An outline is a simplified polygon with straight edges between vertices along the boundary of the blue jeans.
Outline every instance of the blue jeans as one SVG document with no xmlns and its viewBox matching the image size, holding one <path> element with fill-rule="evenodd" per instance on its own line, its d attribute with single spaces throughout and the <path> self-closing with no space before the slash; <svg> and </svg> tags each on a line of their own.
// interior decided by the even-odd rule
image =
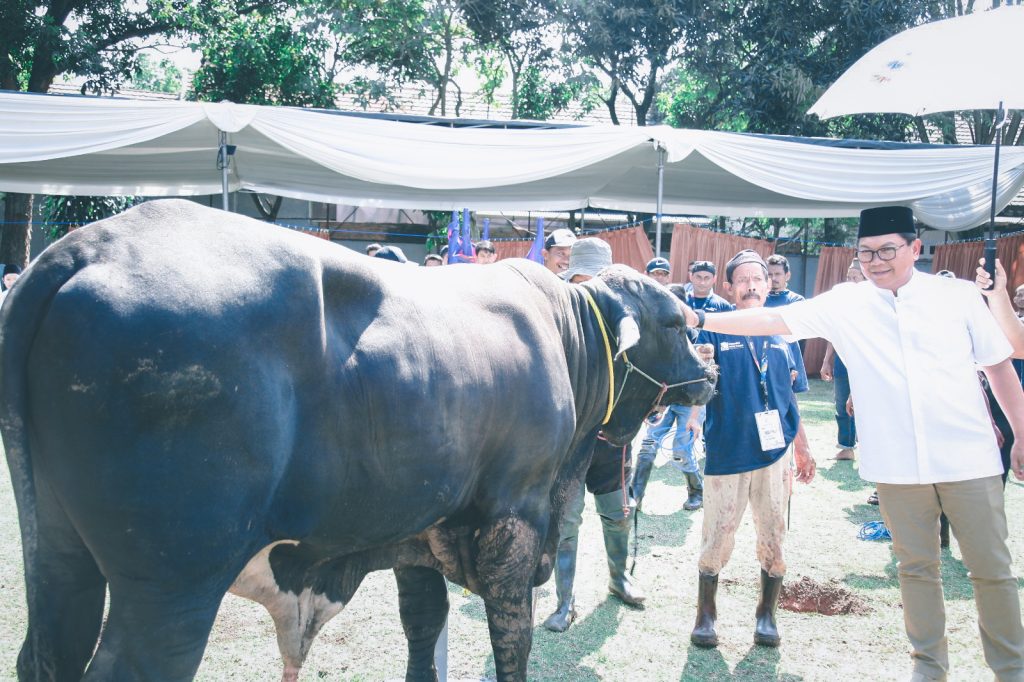
<svg viewBox="0 0 1024 682">
<path fill-rule="evenodd" d="M 699 481 L 701 477 L 700 472 L 693 450 L 694 440 L 693 435 L 684 428 L 693 408 L 681 405 L 668 405 L 660 421 L 649 425 L 638 456 L 638 466 L 641 461 L 648 460 L 652 462 L 655 458 L 658 448 L 670 430 L 675 424 L 676 430 L 671 449 L 674 462 L 682 472 L 696 475 Z"/>
<path fill-rule="evenodd" d="M 857 441 L 855 419 L 847 414 L 846 407 L 847 400 L 850 395 L 850 387 L 848 375 L 835 375 L 834 380 L 835 417 L 838 429 L 838 447 L 843 448 L 854 448 Z"/>
</svg>

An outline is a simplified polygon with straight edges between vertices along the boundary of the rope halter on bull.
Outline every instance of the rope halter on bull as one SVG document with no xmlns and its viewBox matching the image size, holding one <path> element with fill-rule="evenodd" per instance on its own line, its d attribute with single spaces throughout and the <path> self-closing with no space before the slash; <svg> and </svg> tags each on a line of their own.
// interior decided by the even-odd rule
<svg viewBox="0 0 1024 682">
<path fill-rule="evenodd" d="M 622 396 L 629 377 L 634 372 L 660 388 L 650 411 L 657 409 L 661 405 L 661 401 L 669 390 L 687 385 L 705 381 L 705 377 L 669 384 L 655 379 L 633 364 L 624 350 L 619 352 L 626 367 L 626 371 L 616 396 L 614 390 L 614 366 L 610 340 L 610 334 L 602 314 L 589 291 L 582 289 L 588 302 L 596 317 L 602 334 L 609 371 L 609 398 L 608 407 L 602 425 L 608 424 L 614 409 Z"/>
</svg>

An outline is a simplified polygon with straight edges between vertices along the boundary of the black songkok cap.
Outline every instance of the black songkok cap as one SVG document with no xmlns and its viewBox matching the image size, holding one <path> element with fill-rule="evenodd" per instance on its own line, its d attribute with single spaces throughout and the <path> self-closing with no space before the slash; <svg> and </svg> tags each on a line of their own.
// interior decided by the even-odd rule
<svg viewBox="0 0 1024 682">
<path fill-rule="evenodd" d="M 738 266 L 749 263 L 757 263 L 767 272 L 767 266 L 760 254 L 753 250 L 748 249 L 738 252 L 726 265 L 725 271 L 727 281 L 731 283 L 733 273 Z"/>
<path fill-rule="evenodd" d="M 861 210 L 859 227 L 857 239 L 892 234 L 905 234 L 915 232 L 913 211 L 909 207 L 899 206 L 887 206 Z"/>
</svg>

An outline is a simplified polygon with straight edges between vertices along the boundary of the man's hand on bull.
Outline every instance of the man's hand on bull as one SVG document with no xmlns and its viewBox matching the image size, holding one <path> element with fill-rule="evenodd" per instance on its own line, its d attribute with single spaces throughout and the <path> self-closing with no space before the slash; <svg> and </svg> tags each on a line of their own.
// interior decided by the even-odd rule
<svg viewBox="0 0 1024 682">
<path fill-rule="evenodd" d="M 714 360 L 714 344 L 696 344 L 695 350 L 699 358 L 704 362 L 708 364 L 712 364 Z"/>
<path fill-rule="evenodd" d="M 681 304 L 684 310 L 684 314 L 686 326 L 692 329 L 697 328 L 699 318 L 692 308 L 681 302 Z"/>
</svg>

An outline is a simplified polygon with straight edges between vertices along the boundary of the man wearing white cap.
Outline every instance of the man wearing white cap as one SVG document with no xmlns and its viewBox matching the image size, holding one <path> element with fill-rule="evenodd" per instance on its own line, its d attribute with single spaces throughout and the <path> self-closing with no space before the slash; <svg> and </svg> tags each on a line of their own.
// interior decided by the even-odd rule
<svg viewBox="0 0 1024 682">
<path fill-rule="evenodd" d="M 627 510 L 632 506 L 627 504 L 622 482 L 629 479 L 629 459 L 624 457 L 623 449 L 611 446 L 599 436 L 586 477 L 586 488 L 594 495 L 596 509 L 601 519 L 610 578 L 609 591 L 628 605 L 640 606 L 646 597 L 632 584 L 626 571 L 630 525 Z M 568 502 L 560 526 L 560 537 L 555 565 L 555 578 L 558 607 L 544 622 L 545 629 L 561 633 L 570 626 L 575 616 L 574 601 L 574 581 L 579 529 L 585 504 L 584 491 L 582 485 L 578 495 Z M 587 281 L 612 264 L 612 252 L 607 242 L 596 238 L 584 238 L 576 241 L 572 246 L 568 267 L 560 276 L 571 284 Z"/>
<path fill-rule="evenodd" d="M 571 249 L 578 239 L 571 230 L 562 228 L 553 231 L 547 238 L 545 242 L 545 248 L 541 251 L 545 266 L 554 273 L 560 275 L 569 267 Z"/>
</svg>

